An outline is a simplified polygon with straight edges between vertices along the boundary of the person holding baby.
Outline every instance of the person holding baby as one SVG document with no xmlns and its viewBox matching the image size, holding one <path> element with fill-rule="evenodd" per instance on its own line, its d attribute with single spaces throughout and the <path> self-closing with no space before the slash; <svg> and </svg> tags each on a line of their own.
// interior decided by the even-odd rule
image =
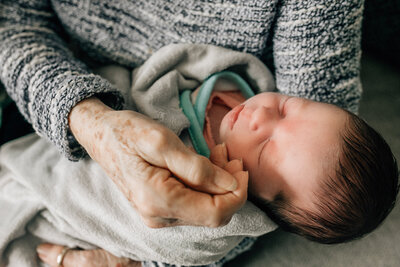
<svg viewBox="0 0 400 267">
<path fill-rule="evenodd" d="M 329 216 L 323 218 L 325 228 L 320 226 L 311 194 L 300 194 L 295 191 L 313 191 L 318 182 L 313 180 L 323 172 L 335 178 L 337 165 L 327 164 L 302 175 L 312 181 L 304 180 L 300 187 L 284 177 L 293 177 L 293 173 L 298 173 L 301 165 L 327 158 L 328 162 L 350 157 L 359 147 L 348 145 L 348 152 L 334 145 L 356 139 L 367 127 L 356 117 L 343 109 L 356 113 L 361 92 L 359 73 L 361 22 L 363 1 L 355 0 L 339 3 L 332 1 L 310 1 L 302 3 L 297 1 L 219 1 L 213 2 L 127 1 L 20 1 L 2 2 L 0 32 L 0 78 L 21 112 L 32 124 L 38 134 L 47 138 L 70 160 L 79 160 L 88 155 L 100 164 L 150 228 L 183 225 L 200 225 L 214 227 L 225 225 L 247 199 L 247 180 L 250 176 L 249 192 L 259 206 L 265 206 L 270 216 L 281 222 L 285 216 L 292 218 L 281 223 L 285 228 L 321 242 L 330 243 L 339 242 L 362 235 L 361 230 L 348 233 L 338 226 L 334 232 Z M 65 38 L 79 45 L 91 60 L 104 63 L 115 62 L 130 68 L 137 67 L 163 46 L 173 43 L 206 43 L 249 53 L 263 59 L 273 71 L 278 90 L 286 95 L 270 93 L 256 95 L 243 104 L 227 107 L 220 117 L 217 143 L 224 142 L 217 159 L 218 166 L 187 148 L 178 137 L 156 122 L 135 112 L 120 109 L 124 100 L 122 94 L 103 78 L 93 74 L 89 66 L 76 58 L 68 48 Z M 84 255 L 96 262 L 103 261 L 104 266 L 111 266 L 113 260 L 133 265 L 138 263 L 124 259 L 115 258 L 103 251 L 71 251 L 61 254 L 63 247 L 47 245 L 39 247 L 39 253 L 47 263 L 56 265 L 56 255 L 65 256 L 64 267 L 82 264 L 79 256 Z M 262 129 L 264 133 L 251 144 L 239 142 L 229 124 L 229 113 L 237 126 L 243 120 L 249 123 L 248 130 Z M 229 160 L 242 159 L 243 168 L 235 167 L 233 172 L 223 170 Z M 384 201 L 384 207 L 390 207 L 397 192 L 397 182 L 393 182 L 390 197 Z M 308 147 L 316 148 L 302 157 L 306 162 L 299 162 L 296 153 Z M 384 213 L 363 231 L 371 231 L 387 215 L 388 209 Z M 361 224 L 363 214 L 348 218 L 348 224 Z M 271 129 L 280 129 L 280 141 L 272 141 Z M 279 146 L 292 149 L 283 160 Z M 294 114 L 290 123 L 280 121 L 287 113 Z M 333 178 L 320 193 L 328 191 L 336 182 Z M 270 174 L 270 180 L 264 181 L 259 177 L 265 172 Z M 333 148 L 326 154 L 317 149 L 323 146 Z M 260 153 L 244 153 L 245 148 L 255 152 L 260 147 Z M 266 188 L 264 182 L 268 182 L 268 192 L 261 190 Z M 307 213 L 312 219 L 304 222 Z M 327 105 L 309 100 L 334 104 Z M 350 180 L 349 185 L 358 184 Z M 391 161 L 390 154 L 385 162 Z"/>
</svg>

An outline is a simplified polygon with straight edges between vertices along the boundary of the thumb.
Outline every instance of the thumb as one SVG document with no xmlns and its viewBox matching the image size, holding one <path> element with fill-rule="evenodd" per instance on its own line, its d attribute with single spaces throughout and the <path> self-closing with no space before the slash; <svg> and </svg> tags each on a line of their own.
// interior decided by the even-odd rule
<svg viewBox="0 0 400 267">
<path fill-rule="evenodd" d="M 237 182 L 235 177 L 219 167 L 215 165 L 207 158 L 192 152 L 189 148 L 171 151 L 170 151 L 173 156 L 169 156 L 166 160 L 167 168 L 186 185 L 194 189 L 204 192 L 214 194 L 221 194 L 233 191 L 237 188 Z"/>
</svg>

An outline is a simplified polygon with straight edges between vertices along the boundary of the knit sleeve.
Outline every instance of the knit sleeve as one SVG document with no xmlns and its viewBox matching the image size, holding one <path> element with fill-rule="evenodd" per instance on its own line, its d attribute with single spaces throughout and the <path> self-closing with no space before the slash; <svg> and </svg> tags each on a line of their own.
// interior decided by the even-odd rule
<svg viewBox="0 0 400 267">
<path fill-rule="evenodd" d="M 110 84 L 105 80 L 91 73 L 85 65 L 77 60 L 73 56 L 57 33 L 59 32 L 56 17 L 48 0 L 2 0 L 0 4 L 0 78 L 10 96 L 16 103 L 19 109 L 26 119 L 31 123 L 38 134 L 46 137 L 57 146 L 59 150 L 72 160 L 77 160 L 85 155 L 85 151 L 74 138 L 68 129 L 68 115 L 72 107 L 80 101 L 93 95 L 100 97 L 105 103 L 114 108 L 120 108 L 123 101 L 121 94 Z"/>
<path fill-rule="evenodd" d="M 362 90 L 359 76 L 360 72 L 361 43 L 361 28 L 364 0 L 347 0 L 341 1 L 323 0 L 300 1 L 296 0 L 283 0 L 279 6 L 273 39 L 273 49 L 277 89 L 284 93 L 333 104 L 357 113 Z"/>
</svg>

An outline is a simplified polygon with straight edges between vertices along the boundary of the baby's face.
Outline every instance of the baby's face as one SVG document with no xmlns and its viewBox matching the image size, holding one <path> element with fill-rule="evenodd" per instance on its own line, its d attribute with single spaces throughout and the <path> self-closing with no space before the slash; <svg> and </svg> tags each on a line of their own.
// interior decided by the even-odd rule
<svg viewBox="0 0 400 267">
<path fill-rule="evenodd" d="M 291 97 L 276 93 L 262 93 L 251 98 L 233 109 L 223 118 L 220 128 L 220 138 L 226 145 L 230 159 L 243 158 L 244 167 L 249 171 L 250 178 L 249 185 L 249 193 L 271 201 L 280 191 L 285 196 L 305 208 L 312 205 L 313 192 L 317 189 L 318 181 L 334 173 L 335 160 L 338 156 L 341 130 L 345 127 L 347 113 L 339 108 L 332 105 L 316 102 L 296 97 Z"/>
</svg>

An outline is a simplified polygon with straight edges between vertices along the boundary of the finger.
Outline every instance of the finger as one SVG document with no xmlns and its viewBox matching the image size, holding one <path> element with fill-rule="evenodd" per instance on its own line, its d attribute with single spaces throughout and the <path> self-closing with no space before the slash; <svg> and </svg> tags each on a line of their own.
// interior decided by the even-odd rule
<svg viewBox="0 0 400 267">
<path fill-rule="evenodd" d="M 143 159 L 151 165 L 167 169 L 170 171 L 184 183 L 190 187 L 199 190 L 216 194 L 229 192 L 236 189 L 237 185 L 236 179 L 233 176 L 212 164 L 210 160 L 193 152 L 171 131 L 163 127 L 146 131 L 148 138 L 139 138 L 134 144 L 136 153 Z"/>
<path fill-rule="evenodd" d="M 101 249 L 91 250 L 77 250 L 71 249 L 66 253 L 62 262 L 62 267 L 99 267 L 118 266 L 122 267 L 126 266 L 141 266 L 136 264 L 139 262 L 132 261 L 126 258 L 121 258 L 117 257 L 110 253 L 106 251 Z M 63 250 L 65 246 L 55 245 L 46 243 L 38 246 L 37 250 L 39 258 L 44 262 L 53 267 L 58 266 L 57 262 L 57 258 Z"/>
<path fill-rule="evenodd" d="M 230 173 L 235 173 L 241 171 L 243 171 L 243 161 L 240 159 L 235 159 L 230 161 L 225 165 L 224 170 L 225 170 Z"/>
<path fill-rule="evenodd" d="M 222 168 L 228 163 L 228 159 L 226 146 L 225 143 L 221 143 L 223 144 L 219 144 L 212 148 L 210 152 L 210 158 L 211 162 L 218 166 Z"/>
<path fill-rule="evenodd" d="M 98 258 L 94 250 L 89 251 L 77 250 L 72 249 L 67 251 L 61 263 L 63 267 L 75 267 L 84 266 L 88 267 L 95 266 L 104 266 L 102 265 L 98 265 L 97 262 L 93 262 L 94 259 L 98 260 L 98 262 L 104 262 L 104 258 Z M 63 246 L 46 243 L 37 246 L 37 252 L 40 259 L 44 262 L 53 267 L 58 266 L 57 259 L 62 252 L 65 247 Z"/>
<path fill-rule="evenodd" d="M 169 156 L 166 159 L 167 168 L 186 185 L 200 191 L 216 194 L 221 194 L 237 189 L 237 184 L 236 179 L 230 174 L 219 167 L 211 163 L 211 161 L 205 157 L 196 154 L 187 149 L 185 150 L 179 150 L 171 151 Z"/>
<path fill-rule="evenodd" d="M 39 245 L 36 250 L 40 259 L 44 262 L 53 267 L 57 267 L 57 258 L 60 254 L 62 251 L 64 247 L 62 246 L 45 243 L 40 245 Z"/>
</svg>

